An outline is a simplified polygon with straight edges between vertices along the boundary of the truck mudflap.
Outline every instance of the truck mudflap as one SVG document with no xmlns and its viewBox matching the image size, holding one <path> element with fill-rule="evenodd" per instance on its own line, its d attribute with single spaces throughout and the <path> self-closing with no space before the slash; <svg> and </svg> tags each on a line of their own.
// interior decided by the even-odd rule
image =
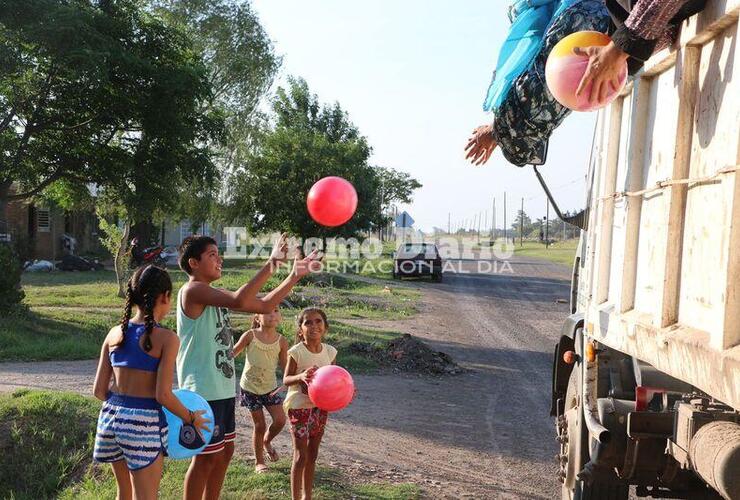
<svg viewBox="0 0 740 500">
<path fill-rule="evenodd" d="M 569 316 L 565 320 L 561 329 L 561 337 L 554 350 L 552 377 L 551 400 L 550 416 L 557 416 L 562 414 L 562 402 L 565 397 L 570 377 L 574 364 L 565 362 L 563 358 L 564 353 L 570 351 L 575 352 L 575 345 L 576 331 L 583 326 L 583 313 L 577 313 Z"/>
</svg>

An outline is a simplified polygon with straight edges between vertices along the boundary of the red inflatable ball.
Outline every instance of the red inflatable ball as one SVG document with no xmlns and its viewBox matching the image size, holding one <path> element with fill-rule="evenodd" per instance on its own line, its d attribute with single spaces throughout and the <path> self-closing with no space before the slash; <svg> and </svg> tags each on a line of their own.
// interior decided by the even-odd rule
<svg viewBox="0 0 740 500">
<path fill-rule="evenodd" d="M 308 395 L 312 402 L 319 408 L 326 411 L 332 412 L 340 410 L 346 407 L 353 400 L 355 388 L 353 380 L 351 376 L 344 368 L 334 365 L 329 365 L 317 369 L 308 387 Z"/>
<path fill-rule="evenodd" d="M 358 200 L 356 191 L 352 184 L 341 177 L 331 176 L 320 179 L 314 184 L 307 195 L 307 205 L 308 211 L 313 220 L 319 224 L 328 227 L 340 226 L 350 220 L 356 211 Z"/>
</svg>

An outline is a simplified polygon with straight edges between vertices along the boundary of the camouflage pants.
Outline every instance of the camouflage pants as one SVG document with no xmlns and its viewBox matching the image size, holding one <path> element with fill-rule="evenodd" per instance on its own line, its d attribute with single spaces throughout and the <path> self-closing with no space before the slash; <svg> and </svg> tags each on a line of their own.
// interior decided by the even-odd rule
<svg viewBox="0 0 740 500">
<path fill-rule="evenodd" d="M 585 30 L 608 32 L 610 17 L 603 0 L 581 0 L 563 11 L 553 22 L 545 34 L 542 47 L 529 69 L 524 72 L 515 80 L 503 102 L 496 112 L 493 127 L 493 135 L 507 160 L 516 166 L 533 165 L 541 165 L 545 163 L 549 137 L 571 111 L 558 103 L 550 93 L 545 81 L 545 65 L 551 49 L 564 37 L 572 33 Z"/>
</svg>

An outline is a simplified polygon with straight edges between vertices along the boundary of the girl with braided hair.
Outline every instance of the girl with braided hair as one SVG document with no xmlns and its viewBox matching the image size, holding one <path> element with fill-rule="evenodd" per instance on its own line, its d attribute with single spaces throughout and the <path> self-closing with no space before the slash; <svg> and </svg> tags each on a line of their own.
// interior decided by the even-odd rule
<svg viewBox="0 0 740 500">
<path fill-rule="evenodd" d="M 166 270 L 150 265 L 136 270 L 128 283 L 125 310 L 121 323 L 110 330 L 103 343 L 94 386 L 94 396 L 104 401 L 99 417 L 93 457 L 97 462 L 111 463 L 117 483 L 119 499 L 156 499 L 162 474 L 163 457 L 167 452 L 168 428 L 162 408 L 163 406 L 197 430 L 208 429 L 210 421 L 203 416 L 205 410 L 190 411 L 172 393 L 173 378 L 179 343 L 178 336 L 158 323 L 171 309 L 172 283 Z"/>
</svg>

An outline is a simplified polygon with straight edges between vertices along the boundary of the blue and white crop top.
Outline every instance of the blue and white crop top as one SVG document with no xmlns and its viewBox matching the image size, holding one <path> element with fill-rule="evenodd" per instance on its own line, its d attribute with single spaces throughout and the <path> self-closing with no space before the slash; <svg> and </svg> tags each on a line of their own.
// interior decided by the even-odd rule
<svg viewBox="0 0 740 500">
<path fill-rule="evenodd" d="M 136 369 L 153 372 L 157 372 L 160 359 L 152 356 L 145 352 L 140 345 L 141 336 L 146 332 L 146 326 L 129 322 L 123 344 L 116 347 L 109 352 L 109 359 L 113 367 Z"/>
</svg>

